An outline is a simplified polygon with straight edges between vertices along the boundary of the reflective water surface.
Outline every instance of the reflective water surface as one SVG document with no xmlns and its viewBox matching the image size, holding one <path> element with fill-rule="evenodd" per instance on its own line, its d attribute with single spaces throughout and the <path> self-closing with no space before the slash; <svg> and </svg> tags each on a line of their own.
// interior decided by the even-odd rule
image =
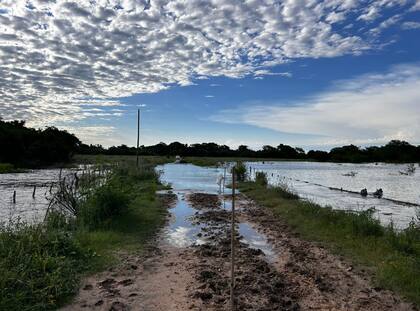
<svg viewBox="0 0 420 311">
<path fill-rule="evenodd" d="M 184 247 L 196 244 L 202 244 L 208 242 L 205 237 L 199 234 L 202 230 L 208 224 L 193 222 L 193 217 L 196 213 L 200 213 L 186 201 L 185 196 L 189 193 L 197 192 L 213 194 L 217 194 L 219 190 L 219 186 L 217 182 L 219 177 L 224 175 L 224 168 L 205 168 L 199 167 L 189 164 L 167 164 L 156 168 L 161 172 L 161 181 L 172 185 L 173 191 L 177 194 L 178 200 L 176 204 L 171 210 L 171 219 L 165 230 L 167 242 L 176 247 Z M 238 223 L 240 237 L 241 241 L 247 243 L 252 248 L 261 249 L 266 256 L 268 260 L 274 260 L 275 256 L 273 248 L 269 243 L 266 236 L 258 232 L 249 223 Z M 224 200 L 220 207 L 231 211 L 231 200 Z M 232 181 L 226 176 L 226 183 Z M 220 232 L 220 234 L 225 234 L 225 232 Z"/>
<path fill-rule="evenodd" d="M 336 209 L 353 210 L 358 211 L 373 208 L 377 210 L 376 215 L 385 225 L 392 221 L 395 225 L 401 228 L 406 226 L 416 215 L 416 207 L 388 200 L 389 199 L 411 203 L 420 204 L 420 167 L 411 175 L 404 175 L 400 173 L 406 171 L 407 165 L 399 164 L 388 164 L 382 163 L 364 164 L 304 162 L 284 162 L 248 162 L 247 165 L 252 178 L 256 177 L 254 172 L 262 171 L 267 173 L 270 185 L 285 184 L 302 197 L 324 206 L 329 205 Z M 367 189 L 370 194 L 379 188 L 383 188 L 383 198 L 379 199 L 372 196 L 364 197 L 358 194 L 363 187 Z M 357 192 L 356 194 L 343 191 L 328 189 L 330 187 Z"/>
<path fill-rule="evenodd" d="M 60 169 L 43 169 L 41 170 L 32 170 L 22 173 L 0 174 L 0 222 L 7 222 L 19 219 L 28 222 L 38 222 L 43 220 L 48 204 L 48 198 L 50 195 L 51 182 L 58 182 L 60 174 Z M 60 176 L 64 177 L 69 174 L 72 174 L 79 169 L 63 169 Z M 16 190 L 16 202 L 13 204 L 13 194 Z M 35 195 L 33 198 L 34 186 L 36 186 Z"/>
</svg>

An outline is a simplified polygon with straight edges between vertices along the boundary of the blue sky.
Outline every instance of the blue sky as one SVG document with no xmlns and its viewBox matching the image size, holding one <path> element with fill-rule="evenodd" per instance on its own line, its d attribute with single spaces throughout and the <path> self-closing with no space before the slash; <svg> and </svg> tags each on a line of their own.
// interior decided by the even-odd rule
<svg viewBox="0 0 420 311">
<path fill-rule="evenodd" d="M 309 148 L 327 149 L 333 146 L 353 143 L 359 145 L 382 144 L 392 139 L 402 139 L 420 145 L 420 2 L 416 0 L 387 0 L 369 1 L 341 0 L 319 1 L 132 1 L 18 1 L 0 0 L 0 103 L 0 114 L 3 119 L 26 119 L 29 125 L 40 127 L 52 125 L 74 132 L 86 143 L 135 145 L 136 108 L 142 107 L 141 144 L 178 141 L 188 143 L 213 141 L 236 147 L 242 143 L 256 149 L 265 144 L 277 145 L 282 143 Z"/>
</svg>

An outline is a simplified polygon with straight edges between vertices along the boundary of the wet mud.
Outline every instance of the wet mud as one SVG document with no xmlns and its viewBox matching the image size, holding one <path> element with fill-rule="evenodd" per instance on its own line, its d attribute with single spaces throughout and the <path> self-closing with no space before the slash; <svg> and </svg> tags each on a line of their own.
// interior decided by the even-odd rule
<svg viewBox="0 0 420 311">
<path fill-rule="evenodd" d="M 168 238 L 168 231 L 163 230 L 151 243 L 143 254 L 120 254 L 121 262 L 118 266 L 84 280 L 79 295 L 72 304 L 63 310 L 230 310 L 231 232 L 231 217 L 229 196 L 201 193 L 175 193 L 159 194 L 171 213 L 167 227 L 181 233 L 180 238 L 188 236 L 192 243 L 178 245 Z M 237 197 L 237 223 L 235 227 L 235 276 L 234 299 L 238 310 L 416 310 L 414 306 L 404 302 L 393 293 L 373 286 L 368 273 L 355 269 L 343 259 L 331 254 L 319 245 L 302 240 L 268 211 L 239 193 Z M 186 230 L 175 230 L 178 226 Z M 172 222 L 178 216 L 178 222 Z"/>
</svg>

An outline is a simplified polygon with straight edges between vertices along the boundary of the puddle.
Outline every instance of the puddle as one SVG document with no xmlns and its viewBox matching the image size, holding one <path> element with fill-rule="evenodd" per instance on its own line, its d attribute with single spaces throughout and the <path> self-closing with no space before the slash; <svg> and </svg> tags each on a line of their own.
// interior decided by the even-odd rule
<svg viewBox="0 0 420 311">
<path fill-rule="evenodd" d="M 194 244 L 202 244 L 206 242 L 197 236 L 201 231 L 204 225 L 193 224 L 192 217 L 196 214 L 197 210 L 191 207 L 188 203 L 185 198 L 185 193 L 178 193 L 176 205 L 170 210 L 171 214 L 171 218 L 169 222 L 168 226 L 165 230 L 165 234 L 166 240 L 170 245 L 177 247 L 186 247 L 190 246 Z"/>
<path fill-rule="evenodd" d="M 217 168 L 203 168 L 188 164 L 166 164 L 157 168 L 161 173 L 161 182 L 171 184 L 173 191 L 177 196 L 177 201 L 175 206 L 170 209 L 171 218 L 165 230 L 165 240 L 171 245 L 175 247 L 187 247 L 195 244 L 198 245 L 212 242 L 206 238 L 206 231 L 212 230 L 221 234 L 226 234 L 225 226 L 219 224 L 215 226 L 214 223 L 203 221 L 197 221 L 198 216 L 202 215 L 211 209 L 202 209 L 198 210 L 191 206 L 186 198 L 188 194 L 195 193 L 201 193 L 216 194 L 220 191 L 217 182 L 218 176 L 223 173 L 223 169 Z M 258 232 L 248 223 L 238 223 L 238 230 L 241 237 L 241 241 L 249 245 L 250 248 L 259 249 L 265 254 L 267 261 L 274 262 L 276 258 L 275 251 L 265 235 Z M 220 195 L 220 210 L 231 211 L 232 203 L 230 199 Z M 226 222 L 226 226 L 230 226 L 230 222 Z M 227 194 L 230 189 L 225 189 Z M 226 183 L 231 182 L 228 179 Z M 163 193 L 168 191 L 160 192 L 158 193 Z"/>
<path fill-rule="evenodd" d="M 266 257 L 269 262 L 272 263 L 276 261 L 277 256 L 274 249 L 270 243 L 265 235 L 259 233 L 248 223 L 239 223 L 239 232 L 242 237 L 241 241 L 248 244 L 250 248 L 262 250 Z"/>
</svg>

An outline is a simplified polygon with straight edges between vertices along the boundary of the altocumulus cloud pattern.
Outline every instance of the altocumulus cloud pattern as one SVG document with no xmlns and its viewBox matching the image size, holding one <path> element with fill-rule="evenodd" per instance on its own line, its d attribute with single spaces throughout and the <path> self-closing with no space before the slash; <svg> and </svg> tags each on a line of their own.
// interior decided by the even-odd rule
<svg viewBox="0 0 420 311">
<path fill-rule="evenodd" d="M 404 12 L 420 8 L 420 1 L 402 0 L 360 1 L 352 0 L 329 0 L 325 1 L 299 0 L 280 1 L 260 0 L 238 1 L 231 0 L 179 1 L 149 0 L 94 1 L 38 0 L 0 0 L 0 114 L 7 119 L 31 119 L 33 123 L 74 121 L 93 116 L 119 114 L 118 109 L 107 111 L 88 107 L 120 106 L 119 98 L 138 93 L 155 92 L 176 85 L 190 85 L 196 79 L 214 76 L 241 77 L 269 72 L 270 67 L 301 57 L 333 57 L 348 54 L 360 54 L 367 50 L 380 47 L 375 38 L 384 28 L 400 19 Z M 397 8 L 398 15 L 392 16 L 379 25 L 370 22 L 391 8 Z M 352 21 L 364 24 L 359 30 L 351 29 Z"/>
</svg>

